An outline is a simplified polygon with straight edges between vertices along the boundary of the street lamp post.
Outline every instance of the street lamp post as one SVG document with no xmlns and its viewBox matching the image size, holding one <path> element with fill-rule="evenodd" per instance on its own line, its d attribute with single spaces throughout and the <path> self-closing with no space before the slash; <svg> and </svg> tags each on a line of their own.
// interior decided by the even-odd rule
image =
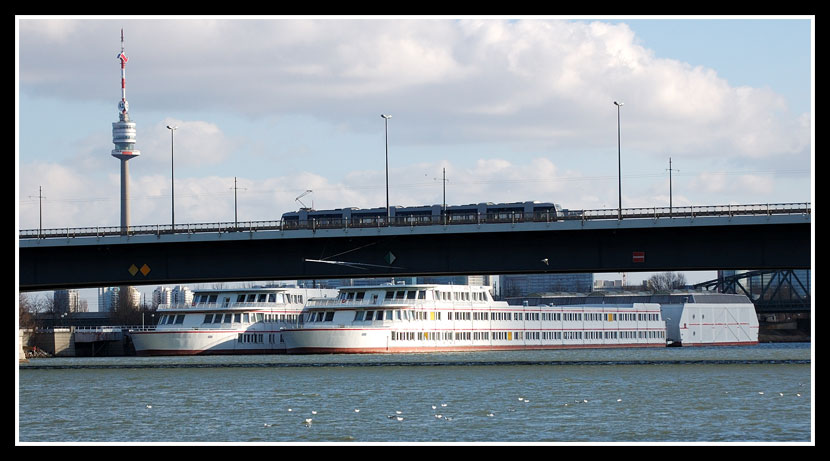
<svg viewBox="0 0 830 461">
<path fill-rule="evenodd" d="M 177 128 L 177 126 L 173 126 L 167 125 L 167 127 L 171 132 L 171 229 L 173 233 L 175 232 L 174 205 L 174 162 L 173 164 L 174 156 L 174 142 L 173 135 L 174 137 L 174 132 Z"/>
<path fill-rule="evenodd" d="M 620 108 L 625 104 L 614 101 L 614 103 L 617 107 L 618 117 L 618 201 L 618 219 L 621 220 L 622 219 L 621 208 L 621 165 L 620 142 Z"/>
<path fill-rule="evenodd" d="M 388 170 L 388 119 L 391 118 L 391 115 L 385 114 L 381 114 L 381 116 L 384 120 L 385 128 L 385 134 L 386 156 L 386 225 L 389 226 L 390 224 L 389 191 Z"/>
</svg>

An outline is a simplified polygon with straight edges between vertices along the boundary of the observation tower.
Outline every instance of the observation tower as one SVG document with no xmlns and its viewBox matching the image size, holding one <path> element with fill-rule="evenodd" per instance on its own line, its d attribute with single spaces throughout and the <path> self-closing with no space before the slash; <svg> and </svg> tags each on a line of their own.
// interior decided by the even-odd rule
<svg viewBox="0 0 830 461">
<path fill-rule="evenodd" d="M 125 69 L 128 59 L 124 52 L 124 36 L 122 27 L 121 32 L 121 52 L 117 55 L 121 68 L 121 99 L 118 104 L 119 114 L 119 120 L 112 123 L 113 141 L 115 148 L 111 151 L 112 156 L 119 159 L 121 163 L 121 234 L 126 235 L 130 224 L 129 201 L 129 170 L 128 161 L 140 155 L 139 151 L 135 149 L 136 135 L 136 124 L 130 120 L 128 109 L 128 103 L 126 99 L 125 74 Z"/>
</svg>

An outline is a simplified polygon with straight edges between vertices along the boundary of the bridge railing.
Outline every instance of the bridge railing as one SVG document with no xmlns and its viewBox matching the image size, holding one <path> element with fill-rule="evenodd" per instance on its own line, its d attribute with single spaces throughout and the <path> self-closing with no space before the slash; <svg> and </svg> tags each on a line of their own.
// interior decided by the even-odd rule
<svg viewBox="0 0 830 461">
<path fill-rule="evenodd" d="M 690 218 L 715 216 L 780 215 L 811 215 L 811 206 L 809 202 L 795 203 L 661 207 L 626 208 L 620 210 L 616 209 L 564 210 L 560 213 L 537 212 L 531 213 L 511 212 L 480 214 L 476 213 L 434 216 L 397 216 L 390 219 L 389 226 L 396 227 L 471 224 L 539 222 L 633 219 L 657 219 Z M 273 220 L 259 221 L 202 223 L 141 225 L 129 227 L 125 235 L 155 235 L 238 232 L 251 232 L 271 230 L 288 231 L 302 229 L 308 230 L 379 227 L 387 227 L 385 215 L 349 219 L 331 218 L 316 218 L 305 221 Z M 98 226 L 90 227 L 43 229 L 28 229 L 19 231 L 19 239 L 73 238 L 78 237 L 98 237 L 122 235 L 121 226 Z"/>
</svg>

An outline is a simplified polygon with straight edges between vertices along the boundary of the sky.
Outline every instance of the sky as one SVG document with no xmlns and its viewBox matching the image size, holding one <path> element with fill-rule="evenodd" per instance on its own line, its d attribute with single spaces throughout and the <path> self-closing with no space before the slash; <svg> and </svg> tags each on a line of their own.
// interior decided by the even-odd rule
<svg viewBox="0 0 830 461">
<path fill-rule="evenodd" d="M 413 17 L 17 16 L 16 23 L 16 190 L 18 229 L 51 228 L 120 225 L 120 162 L 112 156 L 112 127 L 120 98 L 120 30 L 125 29 L 126 94 L 141 156 L 130 161 L 131 225 L 171 223 L 171 179 L 174 175 L 175 223 L 233 222 L 235 177 L 239 220 L 273 220 L 306 204 L 317 209 L 385 206 L 385 113 L 388 119 L 389 193 L 391 205 L 441 204 L 445 169 L 447 204 L 536 200 L 556 203 L 567 209 L 616 209 L 620 180 L 623 208 L 701 205 L 814 202 L 814 16 L 682 17 L 417 16 Z M 178 126 L 172 139 L 167 125 Z"/>
</svg>

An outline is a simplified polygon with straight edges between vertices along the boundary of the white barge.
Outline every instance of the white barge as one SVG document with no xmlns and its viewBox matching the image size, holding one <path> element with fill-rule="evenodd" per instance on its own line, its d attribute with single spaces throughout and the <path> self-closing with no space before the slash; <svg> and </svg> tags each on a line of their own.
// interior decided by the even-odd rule
<svg viewBox="0 0 830 461">
<path fill-rule="evenodd" d="M 530 304 L 550 304 L 564 307 L 581 305 L 650 303 L 656 303 L 660 306 L 662 317 L 666 324 L 666 335 L 669 346 L 715 346 L 754 345 L 758 343 L 759 323 L 753 303 L 744 294 L 729 294 L 705 292 L 673 292 L 664 294 L 640 294 L 586 295 L 580 296 L 547 294 L 522 299 Z"/>
<path fill-rule="evenodd" d="M 208 289 L 195 291 L 192 304 L 161 304 L 156 312 L 157 324 L 151 327 L 132 329 L 128 332 L 138 355 L 198 355 L 221 354 L 276 354 L 285 353 L 285 344 L 281 333 L 284 328 L 297 325 L 306 302 L 312 297 L 321 298 L 337 296 L 337 290 L 302 288 L 273 287 L 264 288 Z"/>
<path fill-rule="evenodd" d="M 666 325 L 662 317 L 659 303 L 645 303 L 566 306 L 518 306 L 492 300 L 488 286 L 418 284 L 414 285 L 384 285 L 364 287 L 343 287 L 336 299 L 310 299 L 297 327 L 284 329 L 282 333 L 288 354 L 329 353 L 396 353 L 493 350 L 643 347 L 666 347 Z"/>
</svg>

